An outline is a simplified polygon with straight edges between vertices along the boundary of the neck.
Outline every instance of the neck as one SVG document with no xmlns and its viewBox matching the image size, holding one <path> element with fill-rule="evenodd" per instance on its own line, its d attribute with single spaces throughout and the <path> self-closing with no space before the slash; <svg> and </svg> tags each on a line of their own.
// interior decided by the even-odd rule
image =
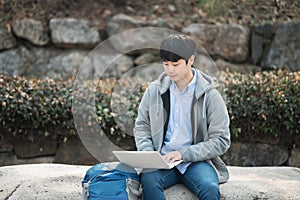
<svg viewBox="0 0 300 200">
<path fill-rule="evenodd" d="M 186 86 L 191 82 L 193 78 L 193 74 L 192 71 L 183 79 L 175 82 L 180 91 L 183 91 Z"/>
</svg>

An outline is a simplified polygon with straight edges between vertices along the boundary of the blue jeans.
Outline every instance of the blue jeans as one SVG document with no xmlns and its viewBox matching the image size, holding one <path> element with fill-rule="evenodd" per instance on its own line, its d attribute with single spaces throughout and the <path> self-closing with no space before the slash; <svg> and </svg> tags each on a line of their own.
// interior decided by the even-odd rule
<svg viewBox="0 0 300 200">
<path fill-rule="evenodd" d="M 152 171 L 142 172 L 141 177 L 141 181 L 143 189 L 143 200 L 165 200 L 164 190 L 180 182 L 197 195 L 198 199 L 207 200 L 216 200 L 220 199 L 219 184 L 217 175 L 214 169 L 211 165 L 204 161 L 202 162 L 196 162 L 191 164 L 187 169 L 184 174 L 181 174 L 175 166 L 173 169 L 163 169 Z"/>
</svg>

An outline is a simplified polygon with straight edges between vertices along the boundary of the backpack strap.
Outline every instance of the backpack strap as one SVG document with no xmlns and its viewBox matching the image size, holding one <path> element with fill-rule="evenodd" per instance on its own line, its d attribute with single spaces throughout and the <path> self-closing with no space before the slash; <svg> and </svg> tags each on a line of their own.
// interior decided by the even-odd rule
<svg viewBox="0 0 300 200">
<path fill-rule="evenodd" d="M 139 181 L 131 179 L 132 178 L 127 178 L 126 181 L 126 191 L 129 197 L 130 200 L 130 197 L 132 194 L 136 196 L 137 197 L 141 197 L 142 195 L 142 191 L 140 189 L 140 185 Z"/>
<path fill-rule="evenodd" d="M 88 183 L 89 183 L 101 176 L 103 176 L 103 175 L 112 173 L 116 171 L 115 169 L 111 170 L 107 170 L 100 173 L 95 176 L 88 181 Z"/>
</svg>

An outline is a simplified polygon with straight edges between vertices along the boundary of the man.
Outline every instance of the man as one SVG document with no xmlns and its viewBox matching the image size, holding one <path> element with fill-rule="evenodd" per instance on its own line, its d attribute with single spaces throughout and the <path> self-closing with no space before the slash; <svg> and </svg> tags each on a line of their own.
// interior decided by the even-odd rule
<svg viewBox="0 0 300 200">
<path fill-rule="evenodd" d="M 141 179 L 144 200 L 160 200 L 165 199 L 164 194 L 164 190 L 180 182 L 196 194 L 199 199 L 220 199 L 219 184 L 227 181 L 229 177 L 228 171 L 225 165 L 219 156 L 225 153 L 230 145 L 229 118 L 226 106 L 220 94 L 215 88 L 212 79 L 207 75 L 198 70 L 193 68 L 196 52 L 196 44 L 190 37 L 179 34 L 173 34 L 164 39 L 161 44 L 160 51 L 160 56 L 163 61 L 164 72 L 155 82 L 151 83 L 145 92 L 140 104 L 134 130 L 136 144 L 138 151 L 159 151 L 169 163 L 179 160 L 183 160 L 183 162 L 172 169 L 160 169 L 141 173 Z"/>
</svg>

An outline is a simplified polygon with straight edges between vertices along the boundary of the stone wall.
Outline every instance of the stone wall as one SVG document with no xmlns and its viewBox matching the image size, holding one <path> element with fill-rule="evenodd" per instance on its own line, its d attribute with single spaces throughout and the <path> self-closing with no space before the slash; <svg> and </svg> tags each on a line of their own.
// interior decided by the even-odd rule
<svg viewBox="0 0 300 200">
<path fill-rule="evenodd" d="M 58 163 L 82 165 L 92 165 L 99 162 L 87 150 L 77 135 L 71 135 L 59 127 L 51 128 L 47 135 L 40 135 L 38 131 L 34 131 L 26 137 L 22 136 L 13 136 L 11 133 L 0 131 L 5 134 L 0 138 L 0 166 L 21 164 L 34 163 Z M 297 147 L 291 147 L 287 146 L 281 142 L 274 143 L 274 138 L 270 137 L 268 138 L 256 138 L 256 141 L 250 139 L 248 142 L 238 139 L 234 139 L 229 150 L 222 157 L 226 164 L 232 166 L 287 166 L 300 167 L 300 143 L 295 143 Z M 135 147 L 133 138 L 128 138 L 118 145 L 125 150 L 134 150 Z M 117 161 L 113 159 L 107 158 L 107 160 L 103 160 L 100 162 Z M 100 148 L 99 152 L 103 151 Z"/>
<path fill-rule="evenodd" d="M 48 27 L 44 27 L 41 22 L 33 19 L 22 19 L 14 21 L 6 27 L 0 27 L 0 70 L 8 75 L 17 75 L 29 77 L 47 78 L 59 78 L 66 79 L 76 76 L 78 70 L 83 61 L 89 64 L 83 69 L 86 75 L 100 74 L 106 69 L 104 63 L 114 58 L 133 44 L 127 41 L 136 41 L 143 48 L 143 41 L 155 41 L 165 36 L 147 32 L 139 36 L 127 34 L 122 40 L 108 40 L 116 34 L 129 29 L 147 27 L 155 27 L 171 29 L 174 27 L 162 18 L 155 21 L 148 21 L 144 18 L 135 17 L 122 14 L 118 14 L 109 19 L 105 32 L 90 25 L 89 21 L 78 19 L 50 19 Z M 300 22 L 287 22 L 280 24 L 261 24 L 251 27 L 247 27 L 236 24 L 223 24 L 219 25 L 205 24 L 191 24 L 178 31 L 193 36 L 203 48 L 198 56 L 199 65 L 210 69 L 213 64 L 209 58 L 201 53 L 207 52 L 215 62 L 220 71 L 227 69 L 244 73 L 269 69 L 288 68 L 292 70 L 300 70 Z M 54 133 L 40 137 L 34 137 L 35 132 L 30 138 L 13 138 L 2 131 L 0 126 L 1 136 L 0 141 L 0 165 L 47 162 L 55 162 L 77 164 L 92 164 L 97 162 L 86 150 L 76 136 L 66 138 L 60 129 L 53 129 Z M 272 165 L 281 165 L 300 166 L 300 148 L 266 142 L 256 142 L 235 141 L 228 153 L 223 157 L 229 165 L 251 166 Z M 161 62 L 156 52 L 147 50 L 139 49 L 139 51 L 129 52 L 118 57 L 113 66 L 106 70 L 107 76 L 120 77 L 127 71 L 138 66 L 156 62 Z M 93 54 L 89 54 L 96 46 L 106 41 L 105 49 Z M 149 68 L 145 77 L 152 73 Z"/>
<path fill-rule="evenodd" d="M 163 19 L 158 19 L 154 21 L 148 21 L 144 18 L 130 16 L 122 14 L 118 14 L 109 19 L 107 26 L 105 31 L 101 31 L 94 27 L 86 20 L 66 18 L 57 18 L 49 20 L 48 27 L 44 27 L 41 22 L 33 19 L 20 19 L 14 21 L 6 27 L 0 27 L 0 70 L 9 75 L 19 75 L 23 76 L 44 78 L 48 77 L 53 78 L 69 78 L 75 76 L 80 65 L 93 48 L 107 39 L 125 30 L 136 28 L 149 27 L 155 27 L 172 29 L 173 25 L 168 23 Z M 190 35 L 196 39 L 203 48 L 199 51 L 205 51 L 211 56 L 216 63 L 219 69 L 223 69 L 228 68 L 232 70 L 241 72 L 258 71 L 266 69 L 288 68 L 292 70 L 300 70 L 300 37 L 298 33 L 300 29 L 300 22 L 287 22 L 282 24 L 261 24 L 251 27 L 247 27 L 236 24 L 223 24 L 219 25 L 207 24 L 191 24 L 178 31 Z M 114 70 L 108 72 L 108 76 L 120 76 L 125 71 L 137 66 L 160 60 L 154 52 L 137 51 L 123 56 L 123 59 L 115 62 Z M 127 48 L 131 45 L 128 41 L 135 41 L 142 44 L 146 40 L 149 42 L 162 39 L 163 35 L 158 35 L 150 32 L 137 39 L 135 35 L 128 35 L 120 40 L 108 40 L 109 49 L 105 49 L 105 58 L 110 59 L 119 52 Z M 101 60 L 96 56 L 89 56 L 90 61 L 90 65 L 85 69 L 87 74 L 93 74 L 98 71 L 102 71 L 105 66 L 101 65 Z M 204 56 L 200 55 L 200 64 L 209 68 L 211 63 L 202 63 L 209 59 Z"/>
</svg>

